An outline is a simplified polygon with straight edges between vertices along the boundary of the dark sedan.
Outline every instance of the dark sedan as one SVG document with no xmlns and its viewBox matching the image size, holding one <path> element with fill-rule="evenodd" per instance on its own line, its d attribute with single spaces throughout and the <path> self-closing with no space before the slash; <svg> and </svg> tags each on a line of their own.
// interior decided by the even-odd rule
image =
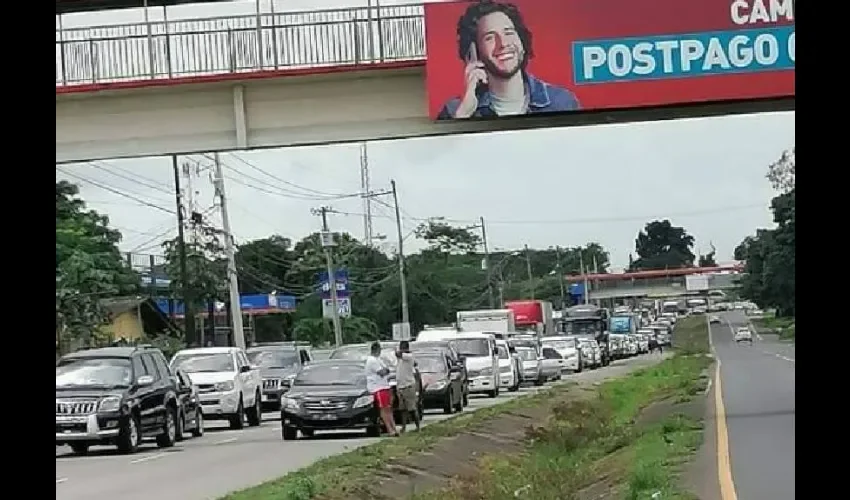
<svg viewBox="0 0 850 500">
<path fill-rule="evenodd" d="M 442 350 L 451 360 L 450 366 L 455 366 L 460 368 L 459 374 L 463 388 L 463 406 L 469 405 L 469 383 L 468 372 L 464 361 L 464 357 L 460 355 L 451 341 L 445 340 L 441 341 L 435 340 L 433 341 L 421 341 L 411 342 L 410 347 L 412 353 L 416 356 L 421 352 L 437 349 Z"/>
<path fill-rule="evenodd" d="M 463 411 L 463 386 L 460 376 L 461 368 L 450 363 L 450 359 L 441 351 L 434 350 L 432 351 L 424 351 L 416 354 L 416 358 L 422 377 L 424 389 L 424 401 L 426 408 L 442 408 L 445 414 Z"/>
<path fill-rule="evenodd" d="M 361 429 L 366 431 L 367 436 L 376 437 L 380 435 L 381 429 L 378 412 L 374 405 L 374 397 L 367 389 L 363 362 L 359 360 L 326 360 L 312 363 L 301 370 L 292 381 L 291 389 L 281 398 L 281 411 L 282 439 L 287 440 L 297 439 L 299 430 L 303 437 L 312 437 L 316 431 L 331 430 Z"/>
</svg>

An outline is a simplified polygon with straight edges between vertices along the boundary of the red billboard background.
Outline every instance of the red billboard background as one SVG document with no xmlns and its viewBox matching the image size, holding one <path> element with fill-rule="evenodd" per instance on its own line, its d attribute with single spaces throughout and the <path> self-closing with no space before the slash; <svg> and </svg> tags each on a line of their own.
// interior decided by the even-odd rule
<svg viewBox="0 0 850 500">
<path fill-rule="evenodd" d="M 573 42 L 604 39 L 762 28 L 769 24 L 773 26 L 793 25 L 793 22 L 759 23 L 739 26 L 732 21 L 730 11 L 733 0 L 707 0 L 688 2 L 677 0 L 654 0 L 648 3 L 629 0 L 514 0 L 533 36 L 534 57 L 529 62 L 529 72 L 547 82 L 564 86 L 576 94 L 582 110 L 627 108 L 699 102 L 795 96 L 795 70 L 756 72 L 579 85 L 575 84 L 571 51 Z M 457 21 L 472 1 L 425 4 L 425 19 L 427 59 L 426 67 L 429 115 L 435 119 L 448 99 L 461 96 L 464 89 L 464 63 L 458 56 Z M 761 0 L 746 0 L 750 5 Z"/>
</svg>

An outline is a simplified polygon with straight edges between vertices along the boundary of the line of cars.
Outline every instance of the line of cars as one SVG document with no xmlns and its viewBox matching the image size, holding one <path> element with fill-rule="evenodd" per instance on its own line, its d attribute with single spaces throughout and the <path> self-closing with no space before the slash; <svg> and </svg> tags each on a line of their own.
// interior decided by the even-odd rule
<svg viewBox="0 0 850 500">
<path fill-rule="evenodd" d="M 201 437 L 207 420 L 225 420 L 232 429 L 261 425 L 263 409 L 279 410 L 284 441 L 330 429 L 360 429 L 370 436 L 378 436 L 383 430 L 366 385 L 363 364 L 369 352 L 369 344 L 345 345 L 333 350 L 325 360 L 313 359 L 309 345 L 287 342 L 256 345 L 246 350 L 233 347 L 207 347 L 181 350 L 168 361 L 160 350 L 150 346 L 112 347 L 82 351 L 61 357 L 56 366 L 56 445 L 69 445 L 76 454 L 85 454 L 92 445 L 113 445 L 126 454 L 136 451 L 144 439 L 150 438 L 165 449 L 189 435 Z M 555 337 L 539 339 L 532 335 L 509 335 L 498 338 L 491 333 L 445 333 L 420 335 L 410 346 L 417 362 L 415 373 L 416 412 L 421 419 L 426 409 L 437 408 L 448 414 L 464 411 L 471 394 L 480 393 L 496 398 L 502 390 L 516 391 L 524 384 L 542 385 L 561 378 L 564 372 L 576 372 L 603 365 L 600 348 L 594 340 L 576 337 Z M 381 342 L 381 357 L 390 369 L 390 383 L 395 388 L 396 342 Z M 402 417 L 397 398 L 393 398 L 397 421 Z"/>
</svg>

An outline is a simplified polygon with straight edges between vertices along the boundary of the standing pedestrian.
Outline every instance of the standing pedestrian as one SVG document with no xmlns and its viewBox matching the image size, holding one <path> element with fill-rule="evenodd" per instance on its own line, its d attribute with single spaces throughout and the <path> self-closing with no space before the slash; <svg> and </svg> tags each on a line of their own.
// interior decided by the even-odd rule
<svg viewBox="0 0 850 500">
<path fill-rule="evenodd" d="M 420 431 L 420 420 L 417 408 L 418 404 L 416 390 L 415 370 L 416 362 L 414 357 L 410 350 L 409 341 L 403 340 L 399 345 L 396 354 L 398 360 L 396 369 L 397 387 L 397 392 L 402 419 L 401 424 L 401 433 L 405 432 L 409 416 L 412 415 L 417 431 Z"/>
<path fill-rule="evenodd" d="M 388 378 L 390 371 L 380 358 L 381 350 L 381 346 L 379 342 L 375 342 L 371 345 L 370 356 L 367 358 L 365 366 L 367 389 L 374 397 L 374 404 L 378 408 L 381 418 L 388 433 L 394 436 L 398 436 L 399 434 L 396 428 L 393 416 L 391 387 Z"/>
</svg>

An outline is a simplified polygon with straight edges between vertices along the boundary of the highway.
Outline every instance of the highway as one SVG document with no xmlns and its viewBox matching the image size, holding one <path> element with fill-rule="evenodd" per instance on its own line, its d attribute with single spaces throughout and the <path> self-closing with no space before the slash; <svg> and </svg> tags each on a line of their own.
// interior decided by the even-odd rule
<svg viewBox="0 0 850 500">
<path fill-rule="evenodd" d="M 722 404 L 716 404 L 715 413 L 718 417 L 716 431 L 712 434 L 717 437 L 717 470 L 720 490 L 718 495 L 723 500 L 793 500 L 795 496 L 795 347 L 768 335 L 755 337 L 753 345 L 736 345 L 733 336 L 734 329 L 749 324 L 742 312 L 734 311 L 721 315 L 723 323 L 711 325 L 711 335 L 715 356 L 719 360 Z"/>
<path fill-rule="evenodd" d="M 136 455 L 121 455 L 108 447 L 93 447 L 88 456 L 74 456 L 67 447 L 56 447 L 56 500 L 149 500 L 209 500 L 218 498 L 229 492 L 251 486 L 280 476 L 308 465 L 324 457 L 344 452 L 377 441 L 358 434 L 335 433 L 317 434 L 314 439 L 282 442 L 278 413 L 266 413 L 261 427 L 230 431 L 224 423 L 208 422 L 205 436 L 198 439 L 189 439 L 168 450 L 159 450 L 154 443 L 146 443 Z M 645 355 L 627 360 L 619 361 L 606 368 L 565 376 L 564 380 L 595 382 L 651 364 L 661 359 L 658 355 Z M 514 393 L 503 392 L 496 400 L 474 395 L 464 412 L 475 411 L 522 395 L 536 393 L 540 388 L 528 387 Z M 437 409 L 426 413 L 425 425 L 449 418 Z"/>
</svg>

